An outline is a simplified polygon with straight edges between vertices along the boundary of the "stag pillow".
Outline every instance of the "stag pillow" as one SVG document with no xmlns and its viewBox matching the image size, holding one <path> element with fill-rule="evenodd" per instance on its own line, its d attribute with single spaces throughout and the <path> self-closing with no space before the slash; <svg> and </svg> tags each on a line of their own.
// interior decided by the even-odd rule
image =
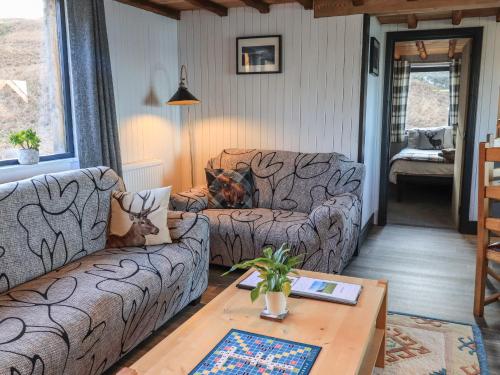
<svg viewBox="0 0 500 375">
<path fill-rule="evenodd" d="M 419 146 L 418 148 L 424 150 L 440 150 L 445 148 L 445 128 L 441 128 L 437 129 L 420 129 Z"/>
<path fill-rule="evenodd" d="M 171 190 L 171 187 L 167 187 L 134 193 L 115 191 L 112 196 L 111 209 L 111 217 L 108 238 L 106 248 L 139 247 L 147 245 L 156 245 L 172 242 L 167 224 L 167 214 Z"/>
<path fill-rule="evenodd" d="M 253 180 L 250 168 L 236 169 L 238 170 L 220 169 L 205 169 L 209 193 L 208 208 L 221 208 L 244 209 L 253 208 L 253 203 L 252 199 L 253 195 Z"/>
</svg>

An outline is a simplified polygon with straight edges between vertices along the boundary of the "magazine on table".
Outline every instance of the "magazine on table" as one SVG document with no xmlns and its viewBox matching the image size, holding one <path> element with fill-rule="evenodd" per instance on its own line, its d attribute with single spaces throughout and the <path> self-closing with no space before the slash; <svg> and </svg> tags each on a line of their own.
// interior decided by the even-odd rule
<svg viewBox="0 0 500 375">
<path fill-rule="evenodd" d="M 304 276 L 291 276 L 289 277 L 292 282 L 292 288 L 291 295 L 293 296 L 304 297 L 352 305 L 356 305 L 362 289 L 361 285 L 329 280 L 317 279 Z M 261 280 L 259 277 L 259 272 L 255 271 L 237 285 L 238 288 L 245 289 L 253 289 Z"/>
</svg>

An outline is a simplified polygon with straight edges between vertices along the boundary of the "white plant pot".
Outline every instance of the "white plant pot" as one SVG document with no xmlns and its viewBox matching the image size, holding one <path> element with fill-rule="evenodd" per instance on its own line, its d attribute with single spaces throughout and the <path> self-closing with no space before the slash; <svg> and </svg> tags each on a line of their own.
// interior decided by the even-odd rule
<svg viewBox="0 0 500 375">
<path fill-rule="evenodd" d="M 287 310 L 287 298 L 283 292 L 268 292 L 265 294 L 266 306 L 267 310 L 270 314 L 277 315 L 285 314 Z"/>
<path fill-rule="evenodd" d="M 19 150 L 18 151 L 18 160 L 19 164 L 23 165 L 27 165 L 38 164 L 39 162 L 39 152 L 38 150 L 30 149 L 21 149 Z"/>
</svg>

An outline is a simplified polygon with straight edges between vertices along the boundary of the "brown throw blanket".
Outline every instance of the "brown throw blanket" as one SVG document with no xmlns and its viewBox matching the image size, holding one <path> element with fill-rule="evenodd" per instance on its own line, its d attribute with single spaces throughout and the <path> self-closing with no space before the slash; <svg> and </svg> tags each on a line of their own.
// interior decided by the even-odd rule
<svg viewBox="0 0 500 375">
<path fill-rule="evenodd" d="M 450 148 L 448 149 L 442 149 L 439 155 L 443 157 L 446 161 L 448 163 L 454 163 L 455 157 L 455 149 Z"/>
</svg>

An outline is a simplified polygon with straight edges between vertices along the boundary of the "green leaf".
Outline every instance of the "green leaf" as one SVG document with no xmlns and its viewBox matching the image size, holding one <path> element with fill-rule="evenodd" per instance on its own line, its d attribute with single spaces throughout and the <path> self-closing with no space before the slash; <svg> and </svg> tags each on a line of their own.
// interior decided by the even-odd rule
<svg viewBox="0 0 500 375">
<path fill-rule="evenodd" d="M 282 292 L 288 297 L 290 295 L 291 291 L 291 284 L 288 280 L 287 282 L 283 283 L 282 288 Z"/>
<path fill-rule="evenodd" d="M 260 294 L 260 287 L 253 288 L 250 294 L 251 299 L 252 303 L 256 301 L 259 298 Z"/>
<path fill-rule="evenodd" d="M 263 253 L 266 258 L 271 259 L 272 259 L 273 255 L 273 251 L 271 247 L 266 247 L 268 248 L 263 249 Z"/>
<path fill-rule="evenodd" d="M 28 129 L 26 130 L 22 130 L 16 133 L 11 133 L 9 136 L 9 142 L 15 146 L 20 147 L 24 149 L 32 149 L 39 150 L 40 145 L 42 141 L 33 129 Z"/>
</svg>

